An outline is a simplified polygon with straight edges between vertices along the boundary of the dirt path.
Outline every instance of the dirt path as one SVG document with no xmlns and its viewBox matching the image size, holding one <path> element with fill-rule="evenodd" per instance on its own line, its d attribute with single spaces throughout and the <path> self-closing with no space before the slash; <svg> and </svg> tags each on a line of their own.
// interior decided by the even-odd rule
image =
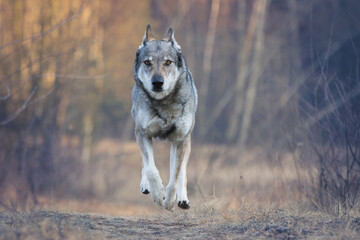
<svg viewBox="0 0 360 240">
<path fill-rule="evenodd" d="M 36 211 L 28 213 L 0 213 L 0 239 L 77 239 L 305 239 L 359 239 L 360 233 L 360 218 L 355 216 L 339 218 L 331 217 L 325 214 L 311 213 L 291 213 L 280 210 L 269 212 L 256 213 L 244 212 L 221 214 L 210 212 L 199 214 L 182 214 L 178 216 L 170 213 L 160 217 L 119 217 L 71 213 L 61 213 L 53 211 Z"/>
</svg>

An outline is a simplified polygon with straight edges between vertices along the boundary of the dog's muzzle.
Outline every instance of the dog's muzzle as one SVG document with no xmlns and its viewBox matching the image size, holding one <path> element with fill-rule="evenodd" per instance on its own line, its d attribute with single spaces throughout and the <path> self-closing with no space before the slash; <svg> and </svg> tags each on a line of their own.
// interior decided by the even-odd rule
<svg viewBox="0 0 360 240">
<path fill-rule="evenodd" d="M 154 75 L 151 80 L 153 88 L 151 89 L 156 92 L 160 92 L 163 91 L 162 85 L 163 87 L 164 79 L 159 75 Z"/>
</svg>

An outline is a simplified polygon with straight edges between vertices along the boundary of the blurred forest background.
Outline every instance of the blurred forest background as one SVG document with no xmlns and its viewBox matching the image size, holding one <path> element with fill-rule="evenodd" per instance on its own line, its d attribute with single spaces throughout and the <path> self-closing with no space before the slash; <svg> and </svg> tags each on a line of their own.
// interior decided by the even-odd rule
<svg viewBox="0 0 360 240">
<path fill-rule="evenodd" d="M 140 152 L 135 144 L 131 115 L 132 67 L 136 51 L 141 42 L 147 23 L 151 24 L 155 36 L 161 38 L 170 26 L 175 29 L 175 37 L 181 46 L 198 88 L 199 98 L 197 121 L 193 135 L 193 148 L 189 164 L 189 198 L 194 203 L 215 202 L 225 208 L 233 208 L 255 199 L 270 204 L 300 203 L 323 209 L 337 206 L 338 211 L 354 207 L 358 203 L 360 186 L 360 0 L 201 0 L 171 1 L 160 0 L 138 1 L 112 0 L 0 0 L 0 205 L 4 208 L 22 210 L 62 202 L 80 201 L 79 208 L 88 200 L 112 203 L 115 208 L 127 208 L 137 206 L 130 214 L 156 207 L 149 198 L 140 194 L 141 161 Z M 164 183 L 167 183 L 169 150 L 165 143 L 157 143 L 155 154 Z M 102 212 L 100 205 L 94 204 L 89 209 Z"/>
</svg>

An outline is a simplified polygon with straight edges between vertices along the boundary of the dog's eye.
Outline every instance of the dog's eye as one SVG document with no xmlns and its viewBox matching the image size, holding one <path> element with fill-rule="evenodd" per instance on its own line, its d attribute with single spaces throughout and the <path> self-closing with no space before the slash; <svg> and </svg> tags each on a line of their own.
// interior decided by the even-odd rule
<svg viewBox="0 0 360 240">
<path fill-rule="evenodd" d="M 165 65 L 170 65 L 172 62 L 173 61 L 167 60 L 165 61 Z"/>
<path fill-rule="evenodd" d="M 148 66 L 151 66 L 151 62 L 149 60 L 145 60 L 147 61 L 144 61 L 144 64 Z"/>
</svg>

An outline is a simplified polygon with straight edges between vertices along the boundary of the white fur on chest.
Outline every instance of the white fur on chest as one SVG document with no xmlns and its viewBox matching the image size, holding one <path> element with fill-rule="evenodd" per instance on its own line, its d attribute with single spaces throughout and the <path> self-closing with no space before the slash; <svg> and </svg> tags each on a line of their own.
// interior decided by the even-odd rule
<svg viewBox="0 0 360 240">
<path fill-rule="evenodd" d="M 179 107 L 173 107 L 175 108 L 170 108 L 165 111 L 158 110 L 158 114 L 152 110 L 147 108 L 142 108 L 138 109 L 136 119 L 137 123 L 144 132 L 143 133 L 149 137 L 157 137 L 162 134 L 174 127 L 175 130 L 174 133 L 179 141 L 184 137 L 190 132 L 193 125 L 193 117 L 181 108 Z"/>
</svg>

